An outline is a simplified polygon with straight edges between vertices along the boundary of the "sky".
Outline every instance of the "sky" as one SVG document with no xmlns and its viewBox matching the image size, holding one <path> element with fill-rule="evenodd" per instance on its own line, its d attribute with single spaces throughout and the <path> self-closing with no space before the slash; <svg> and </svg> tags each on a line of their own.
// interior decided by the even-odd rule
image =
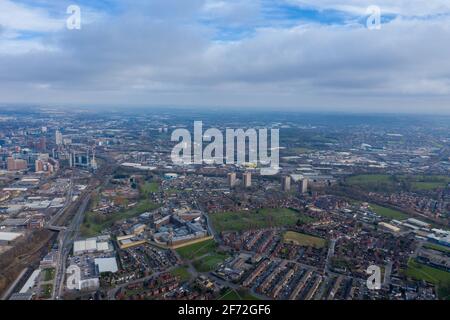
<svg viewBox="0 0 450 320">
<path fill-rule="evenodd" d="M 0 0 L 0 103 L 75 106 L 172 106 L 294 110 L 320 111 L 446 113 L 450 114 L 450 0 L 179 0 Z M 68 5 L 78 5 L 81 11 L 81 29 L 69 30 L 66 25 Z M 380 29 L 367 28 L 367 20 L 372 21 L 368 6 L 378 6 L 381 14 Z"/>
</svg>

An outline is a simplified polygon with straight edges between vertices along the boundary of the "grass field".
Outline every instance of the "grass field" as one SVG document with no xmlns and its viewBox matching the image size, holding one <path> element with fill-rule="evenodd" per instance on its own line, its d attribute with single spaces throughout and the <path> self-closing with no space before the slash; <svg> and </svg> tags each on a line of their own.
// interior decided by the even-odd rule
<svg viewBox="0 0 450 320">
<path fill-rule="evenodd" d="M 442 284 L 446 284 L 450 283 L 450 272 L 448 272 L 435 268 L 419 263 L 412 259 L 408 263 L 408 267 L 406 271 L 406 275 L 417 280 L 423 280 L 437 285 Z"/>
<path fill-rule="evenodd" d="M 101 233 L 105 229 L 112 226 L 115 222 L 135 217 L 147 211 L 151 211 L 159 206 L 147 200 L 142 200 L 134 207 L 129 210 L 124 211 L 106 215 L 90 212 L 86 214 L 83 224 L 81 227 L 81 234 L 85 237 L 90 237 L 95 236 Z"/>
<path fill-rule="evenodd" d="M 237 291 L 233 289 L 231 289 L 223 295 L 217 300 L 241 300 L 246 301 L 259 300 L 258 298 L 250 294 L 250 293 L 239 290 Z"/>
<path fill-rule="evenodd" d="M 439 188 L 442 188 L 446 186 L 450 183 L 450 177 L 448 176 L 440 175 L 436 175 L 434 176 L 414 176 L 411 182 L 412 188 L 414 190 L 431 190 Z M 410 179 L 410 177 L 405 177 L 403 176 L 399 178 L 402 179 Z"/>
<path fill-rule="evenodd" d="M 216 250 L 217 245 L 214 240 L 207 240 L 205 241 L 196 243 L 191 245 L 176 249 L 177 252 L 182 258 L 187 259 L 193 259 L 193 258 L 202 256 L 206 254 L 216 253 L 215 252 L 215 248 Z"/>
<path fill-rule="evenodd" d="M 321 238 L 308 235 L 296 232 L 291 231 L 287 231 L 283 236 L 283 240 L 287 243 L 293 243 L 297 245 L 304 246 L 310 246 L 318 248 L 323 248 L 326 244 L 326 240 Z"/>
<path fill-rule="evenodd" d="M 446 253 L 450 253 L 450 248 L 448 247 L 447 247 L 437 244 L 432 243 L 428 243 L 424 245 L 424 248 L 430 249 Z"/>
<path fill-rule="evenodd" d="M 182 282 L 187 281 L 191 278 L 191 274 L 189 273 L 188 268 L 184 266 L 180 266 L 171 271 L 171 273 L 175 276 L 179 276 Z"/>
<path fill-rule="evenodd" d="M 221 263 L 228 258 L 228 255 L 223 253 L 217 252 L 217 243 L 213 240 L 207 240 L 180 248 L 176 249 L 177 253 L 183 258 L 189 260 L 194 260 L 193 264 L 196 270 L 200 272 L 208 272 L 214 270 Z"/>
<path fill-rule="evenodd" d="M 412 185 L 414 190 L 433 190 L 438 188 L 445 187 L 447 184 L 440 182 L 413 182 Z"/>
<path fill-rule="evenodd" d="M 230 290 L 220 297 L 218 300 L 242 300 L 240 296 L 235 290 L 231 289 Z"/>
<path fill-rule="evenodd" d="M 262 209 L 255 212 L 230 212 L 211 214 L 210 216 L 215 230 L 219 232 L 228 231 L 243 231 L 253 229 L 258 229 L 270 227 L 289 226 L 293 226 L 299 221 L 306 223 L 313 221 L 313 219 L 290 209 L 281 208 L 279 209 Z"/>
<path fill-rule="evenodd" d="M 140 191 L 143 196 L 148 197 L 148 196 L 150 193 L 154 193 L 159 191 L 159 184 L 156 182 L 145 182 L 141 187 Z"/>
<path fill-rule="evenodd" d="M 428 176 L 420 175 L 409 176 L 403 175 L 398 176 L 384 175 L 357 175 L 348 178 L 346 182 L 348 185 L 361 188 L 367 191 L 378 191 L 385 192 L 401 189 L 413 191 L 430 190 L 446 187 L 450 182 L 450 177 L 441 175 L 432 175 Z"/>
<path fill-rule="evenodd" d="M 201 259 L 195 261 L 194 264 L 195 269 L 200 272 L 207 272 L 215 270 L 218 266 L 219 265 L 228 258 L 228 255 L 220 253 L 211 253 L 211 254 L 201 258 Z"/>
<path fill-rule="evenodd" d="M 43 270 L 43 281 L 47 282 L 48 281 L 53 280 L 55 276 L 55 269 L 53 268 L 49 269 L 47 269 Z"/>
<path fill-rule="evenodd" d="M 41 298 L 44 299 L 50 299 L 52 295 L 53 287 L 53 285 L 51 284 L 45 284 L 47 285 L 43 285 L 41 289 L 42 291 Z"/>
<path fill-rule="evenodd" d="M 389 183 L 393 182 L 391 176 L 387 175 L 358 175 L 350 177 L 349 177 L 346 182 L 352 185 L 370 185 L 376 183 Z"/>
<path fill-rule="evenodd" d="M 381 216 L 388 218 L 400 220 L 404 220 L 408 218 L 409 217 L 407 214 L 400 211 L 384 207 L 374 204 L 370 204 L 370 207 L 373 211 Z"/>
</svg>

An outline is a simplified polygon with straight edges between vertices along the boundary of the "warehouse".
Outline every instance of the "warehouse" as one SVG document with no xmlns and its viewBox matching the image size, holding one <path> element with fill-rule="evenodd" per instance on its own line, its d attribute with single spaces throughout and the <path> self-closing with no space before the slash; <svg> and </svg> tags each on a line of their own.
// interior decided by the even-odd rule
<svg viewBox="0 0 450 320">
<path fill-rule="evenodd" d="M 22 234 L 21 233 L 9 232 L 0 232 L 0 244 L 7 244 L 12 241 L 13 241 L 22 236 Z"/>
<path fill-rule="evenodd" d="M 109 272 L 114 273 L 118 271 L 117 260 L 113 257 L 109 258 L 99 258 L 95 259 L 95 264 L 99 274 Z"/>
<path fill-rule="evenodd" d="M 99 238 L 89 238 L 89 239 L 77 241 L 74 242 L 74 247 L 73 249 L 74 255 L 80 255 L 85 253 L 106 252 L 110 251 L 112 250 L 109 243 L 105 241 L 98 242 Z"/>
</svg>

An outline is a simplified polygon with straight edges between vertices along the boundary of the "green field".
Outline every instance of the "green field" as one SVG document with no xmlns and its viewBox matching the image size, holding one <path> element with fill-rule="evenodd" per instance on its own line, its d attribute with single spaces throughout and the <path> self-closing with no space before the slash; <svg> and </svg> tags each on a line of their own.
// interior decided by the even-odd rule
<svg viewBox="0 0 450 320">
<path fill-rule="evenodd" d="M 145 182 L 141 187 L 140 191 L 143 196 L 147 198 L 150 193 L 155 193 L 159 191 L 159 184 L 156 182 Z"/>
<path fill-rule="evenodd" d="M 246 301 L 259 300 L 258 298 L 252 295 L 248 292 L 247 292 L 240 290 L 236 291 L 236 290 L 231 289 L 223 295 L 217 300 L 241 300 Z"/>
<path fill-rule="evenodd" d="M 436 175 L 434 176 L 414 176 L 411 182 L 412 188 L 414 190 L 431 190 L 446 187 L 450 182 L 450 177 L 448 176 L 440 175 Z M 410 177 L 402 176 L 401 179 L 406 179 L 406 180 L 410 179 Z"/>
<path fill-rule="evenodd" d="M 357 175 L 355 176 L 350 177 L 347 179 L 347 183 L 351 185 L 369 185 L 377 183 L 390 183 L 393 181 L 391 176 L 389 175 Z"/>
<path fill-rule="evenodd" d="M 82 236 L 86 237 L 90 237 L 95 236 L 101 233 L 105 229 L 111 227 L 115 222 L 135 217 L 145 212 L 153 210 L 160 206 L 147 200 L 142 200 L 135 206 L 129 210 L 124 211 L 111 214 L 106 214 L 96 213 L 90 212 L 86 214 L 83 224 L 81 227 L 81 232 Z"/>
<path fill-rule="evenodd" d="M 217 245 L 214 240 L 210 239 L 212 240 L 208 240 L 183 247 L 176 249 L 176 251 L 182 258 L 187 259 L 191 259 L 202 256 L 206 254 L 210 254 L 215 252 Z"/>
<path fill-rule="evenodd" d="M 49 269 L 47 269 L 43 270 L 43 281 L 46 282 L 54 279 L 55 275 L 55 269 L 53 268 Z"/>
<path fill-rule="evenodd" d="M 182 282 L 190 280 L 191 276 L 191 275 L 189 272 L 187 267 L 183 266 L 180 266 L 171 271 L 171 272 L 174 276 L 178 276 Z"/>
<path fill-rule="evenodd" d="M 211 214 L 210 216 L 215 230 L 219 232 L 228 231 L 241 231 L 271 227 L 290 226 L 294 225 L 299 221 L 305 223 L 313 222 L 313 219 L 307 216 L 301 214 L 291 209 L 280 208 L 278 209 L 262 209 L 255 212 L 230 212 Z"/>
<path fill-rule="evenodd" d="M 297 245 L 304 246 L 311 246 L 317 248 L 322 248 L 326 246 L 326 240 L 321 238 L 308 235 L 296 232 L 291 231 L 287 231 L 283 236 L 283 238 L 284 242 L 289 243 L 293 243 Z"/>
<path fill-rule="evenodd" d="M 411 176 L 401 175 L 397 176 L 373 174 L 375 175 L 364 174 L 366 175 L 358 175 L 347 178 L 346 183 L 347 185 L 360 188 L 366 191 L 387 192 L 398 190 L 416 191 L 427 190 L 432 190 L 445 187 L 450 183 L 450 177 L 441 175 L 432 175 L 428 176 L 422 175 L 415 175 Z"/>
<path fill-rule="evenodd" d="M 450 283 L 450 272 L 448 272 L 435 268 L 419 263 L 412 259 L 408 263 L 408 267 L 406 271 L 406 275 L 417 280 L 423 280 L 437 285 L 442 284 L 446 284 Z"/>
<path fill-rule="evenodd" d="M 424 245 L 424 248 L 430 249 L 446 253 L 450 253 L 450 248 L 445 246 L 433 243 L 428 243 Z"/>
<path fill-rule="evenodd" d="M 207 272 L 215 270 L 216 268 L 228 258 L 228 255 L 220 253 L 212 253 L 208 255 L 197 260 L 193 263 L 196 270 L 200 272 Z"/>
<path fill-rule="evenodd" d="M 50 299 L 52 295 L 53 287 L 53 285 L 51 284 L 46 284 L 41 287 L 42 292 L 41 294 L 41 298 L 46 299 Z"/>
<path fill-rule="evenodd" d="M 373 211 L 381 216 L 392 219 L 403 220 L 407 219 L 409 217 L 407 214 L 400 211 L 384 207 L 374 204 L 369 204 L 370 207 Z"/>
<path fill-rule="evenodd" d="M 230 290 L 220 297 L 218 300 L 242 300 L 240 296 L 235 290 L 231 289 Z"/>
<path fill-rule="evenodd" d="M 176 249 L 177 253 L 184 259 L 190 260 L 194 260 L 193 264 L 196 270 L 200 272 L 208 272 L 213 270 L 226 259 L 228 258 L 228 255 L 223 253 L 217 252 L 217 243 L 211 239 L 180 248 Z"/>
<path fill-rule="evenodd" d="M 440 182 L 439 182 L 413 182 L 412 185 L 413 189 L 416 190 L 432 190 L 444 187 L 448 184 Z"/>
</svg>

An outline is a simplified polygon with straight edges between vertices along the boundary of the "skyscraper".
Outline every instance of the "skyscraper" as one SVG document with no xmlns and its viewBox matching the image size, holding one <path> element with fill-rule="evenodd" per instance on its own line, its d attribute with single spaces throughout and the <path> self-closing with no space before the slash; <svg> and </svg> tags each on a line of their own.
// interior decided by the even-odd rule
<svg viewBox="0 0 450 320">
<path fill-rule="evenodd" d="M 303 194 L 308 192 L 308 179 L 305 178 L 300 181 L 300 193 L 302 193 Z"/>
<path fill-rule="evenodd" d="M 251 187 L 252 183 L 252 176 L 250 172 L 247 172 L 243 174 L 244 183 L 244 187 L 248 188 Z"/>
<path fill-rule="evenodd" d="M 233 188 L 235 186 L 236 182 L 236 173 L 232 172 L 234 173 L 228 173 L 228 184 L 230 188 Z"/>
<path fill-rule="evenodd" d="M 286 192 L 290 191 L 291 187 L 291 178 L 290 176 L 286 176 L 282 178 L 282 190 Z"/>
<path fill-rule="evenodd" d="M 90 164 L 92 169 L 96 170 L 98 168 L 95 156 L 95 150 L 93 147 L 93 156 Z"/>
<path fill-rule="evenodd" d="M 44 165 L 43 161 L 38 159 L 38 160 L 35 161 L 35 172 L 40 172 L 44 171 Z"/>
<path fill-rule="evenodd" d="M 41 136 L 43 137 L 40 137 L 38 142 L 36 146 L 38 150 L 38 151 L 42 152 L 46 151 L 46 140 L 45 136 Z"/>
<path fill-rule="evenodd" d="M 63 144 L 63 137 L 60 131 L 58 129 L 55 134 L 55 141 L 56 145 L 60 146 L 61 145 Z"/>
</svg>

